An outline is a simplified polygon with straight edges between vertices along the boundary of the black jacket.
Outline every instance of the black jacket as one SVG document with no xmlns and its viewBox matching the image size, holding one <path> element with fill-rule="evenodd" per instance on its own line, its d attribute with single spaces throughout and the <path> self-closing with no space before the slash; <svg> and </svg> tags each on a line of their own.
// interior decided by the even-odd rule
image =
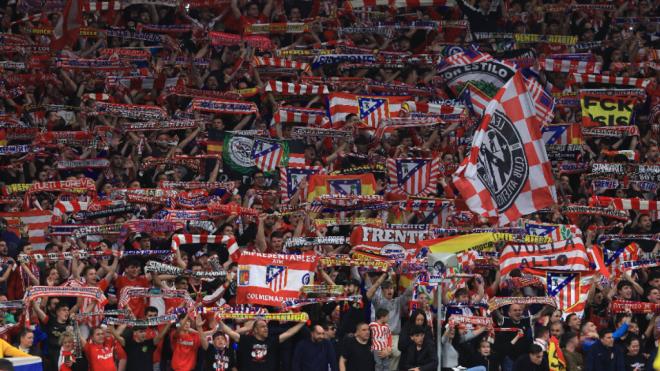
<svg viewBox="0 0 660 371">
<path fill-rule="evenodd" d="M 473 367 L 482 366 L 486 367 L 487 371 L 499 371 L 499 363 L 495 360 L 493 356 L 486 357 L 480 354 L 481 353 L 477 353 L 472 355 L 472 356 L 466 367 L 470 368 Z"/>
<path fill-rule="evenodd" d="M 513 365 L 512 371 L 549 371 L 549 366 L 546 357 L 540 365 L 537 365 L 532 362 L 528 353 L 526 353 L 517 358 Z"/>
<path fill-rule="evenodd" d="M 619 346 L 609 347 L 604 346 L 601 341 L 598 341 L 590 347 L 585 360 L 585 371 L 625 371 L 624 356 L 623 352 Z"/>
<path fill-rule="evenodd" d="M 419 367 L 421 371 L 435 371 L 438 365 L 437 348 L 433 342 L 424 342 L 420 351 L 418 351 L 416 346 L 412 341 L 405 350 L 401 350 L 401 358 L 399 364 L 399 370 L 408 370 L 412 368 Z"/>
</svg>

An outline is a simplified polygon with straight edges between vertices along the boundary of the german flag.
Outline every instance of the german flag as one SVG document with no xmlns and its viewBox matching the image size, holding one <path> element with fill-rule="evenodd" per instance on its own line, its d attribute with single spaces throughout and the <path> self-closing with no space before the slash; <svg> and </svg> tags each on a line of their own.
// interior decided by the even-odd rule
<svg viewBox="0 0 660 371">
<path fill-rule="evenodd" d="M 207 153 L 212 154 L 221 154 L 223 150 L 224 136 L 223 131 L 217 130 L 209 127 L 208 132 L 208 139 L 206 143 L 207 149 Z"/>
</svg>

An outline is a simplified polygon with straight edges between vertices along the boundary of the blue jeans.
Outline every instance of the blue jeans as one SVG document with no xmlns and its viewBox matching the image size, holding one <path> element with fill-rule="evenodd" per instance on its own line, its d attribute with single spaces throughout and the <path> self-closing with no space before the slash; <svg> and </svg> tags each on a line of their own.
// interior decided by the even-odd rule
<svg viewBox="0 0 660 371">
<path fill-rule="evenodd" d="M 382 358 L 378 356 L 377 351 L 374 351 L 375 371 L 390 371 L 390 357 L 388 357 Z"/>
<path fill-rule="evenodd" d="M 506 358 L 505 356 L 502 362 L 502 371 L 512 371 L 513 367 L 513 360 L 507 356 Z"/>
<path fill-rule="evenodd" d="M 465 371 L 487 371 L 486 367 L 484 366 L 474 366 L 476 367 L 469 368 Z"/>
</svg>

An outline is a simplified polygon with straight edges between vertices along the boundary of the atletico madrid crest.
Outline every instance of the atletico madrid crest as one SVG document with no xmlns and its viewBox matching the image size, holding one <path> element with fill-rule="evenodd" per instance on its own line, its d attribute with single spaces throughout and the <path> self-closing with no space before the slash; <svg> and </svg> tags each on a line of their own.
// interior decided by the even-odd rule
<svg viewBox="0 0 660 371">
<path fill-rule="evenodd" d="M 287 277 L 286 267 L 282 266 L 268 265 L 266 271 L 266 283 L 270 288 L 273 292 L 277 292 L 285 286 Z"/>
<path fill-rule="evenodd" d="M 357 179 L 337 179 L 335 180 L 328 180 L 328 187 L 331 191 L 330 194 L 349 195 L 361 195 L 361 182 Z"/>
<path fill-rule="evenodd" d="M 403 195 L 416 196 L 424 196 L 435 193 L 440 173 L 440 163 L 439 158 L 430 159 L 428 158 L 401 158 L 399 159 L 388 159 L 388 173 L 390 181 L 391 192 Z"/>
<path fill-rule="evenodd" d="M 357 97 L 359 112 L 359 116 L 361 120 L 371 127 L 378 127 L 381 120 L 390 116 L 389 107 L 387 98 L 361 97 Z"/>
<path fill-rule="evenodd" d="M 279 142 L 271 141 L 267 141 L 256 139 L 252 148 L 251 157 L 255 161 L 255 166 L 262 171 L 269 172 L 274 170 L 278 167 L 283 156 L 283 149 Z"/>
</svg>

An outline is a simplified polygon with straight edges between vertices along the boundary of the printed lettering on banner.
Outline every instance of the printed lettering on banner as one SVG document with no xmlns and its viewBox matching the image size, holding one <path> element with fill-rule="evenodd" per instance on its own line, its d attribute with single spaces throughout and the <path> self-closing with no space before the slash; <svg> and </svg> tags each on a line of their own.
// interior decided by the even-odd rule
<svg viewBox="0 0 660 371">
<path fill-rule="evenodd" d="M 394 229 L 380 228 L 368 226 L 358 226 L 353 231 L 350 237 L 350 242 L 352 246 L 361 245 L 365 245 L 373 247 L 380 247 L 382 255 L 391 256 L 398 256 L 403 255 L 406 257 L 413 256 L 417 249 L 417 243 L 428 238 L 429 234 L 429 230 L 399 229 Z"/>
<path fill-rule="evenodd" d="M 634 107 L 636 103 L 636 98 L 621 95 L 591 94 L 581 91 L 580 95 L 582 114 L 582 122 L 585 127 L 604 126 L 626 126 L 632 124 L 632 118 Z"/>
</svg>

